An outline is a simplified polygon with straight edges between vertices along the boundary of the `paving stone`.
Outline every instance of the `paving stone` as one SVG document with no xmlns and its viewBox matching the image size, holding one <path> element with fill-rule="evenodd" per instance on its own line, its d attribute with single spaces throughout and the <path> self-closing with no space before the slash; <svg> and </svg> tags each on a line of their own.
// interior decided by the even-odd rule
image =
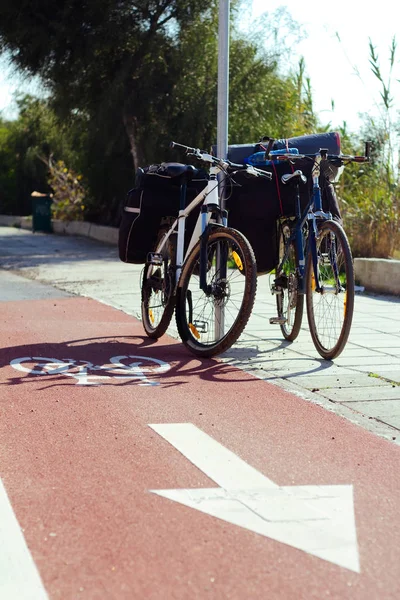
<svg viewBox="0 0 400 600">
<path fill-rule="evenodd" d="M 348 404 L 350 402 L 384 400 L 388 399 L 400 401 L 400 386 L 393 386 L 389 384 L 384 385 L 367 387 L 355 387 L 351 388 L 347 387 L 343 387 L 332 389 L 324 389 L 320 391 L 324 396 L 332 400 Z"/>
<path fill-rule="evenodd" d="M 301 386 L 309 389 L 318 388 L 325 396 L 325 389 L 335 389 L 339 387 L 349 389 L 350 393 L 352 389 L 357 387 L 364 388 L 372 387 L 381 388 L 383 384 L 382 380 L 376 378 L 372 378 L 367 375 L 353 374 L 349 375 L 342 372 L 343 371 L 338 371 L 336 375 L 331 375 L 328 371 L 326 374 L 322 373 L 311 375 L 303 375 L 291 377 L 291 380 Z M 388 382 L 386 385 L 391 386 Z"/>
<path fill-rule="evenodd" d="M 354 402 L 348 405 L 354 410 L 356 410 L 360 413 L 383 422 L 400 430 L 400 411 L 399 409 L 400 401 L 392 400 L 375 400 L 377 401 L 363 402 Z"/>
</svg>

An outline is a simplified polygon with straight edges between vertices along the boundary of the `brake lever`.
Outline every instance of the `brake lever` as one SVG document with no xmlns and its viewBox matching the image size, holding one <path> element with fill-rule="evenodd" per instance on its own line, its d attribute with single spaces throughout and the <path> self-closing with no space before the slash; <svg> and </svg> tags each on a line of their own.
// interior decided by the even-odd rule
<svg viewBox="0 0 400 600">
<path fill-rule="evenodd" d="M 246 170 L 246 172 L 250 173 L 250 175 L 258 177 L 263 177 L 269 180 L 272 180 L 272 173 L 266 172 L 260 170 L 255 168 L 253 165 L 249 165 Z"/>
<path fill-rule="evenodd" d="M 260 176 L 258 172 L 255 170 L 253 165 L 248 165 L 246 169 L 246 173 L 247 173 L 253 176 L 258 177 Z"/>
</svg>

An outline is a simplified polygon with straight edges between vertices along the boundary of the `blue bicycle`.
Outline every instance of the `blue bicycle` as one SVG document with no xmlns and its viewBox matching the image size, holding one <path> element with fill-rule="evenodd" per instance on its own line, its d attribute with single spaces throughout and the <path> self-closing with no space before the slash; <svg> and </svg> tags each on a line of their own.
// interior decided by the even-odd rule
<svg viewBox="0 0 400 600">
<path fill-rule="evenodd" d="M 312 195 L 305 209 L 301 210 L 299 186 L 306 184 L 307 180 L 302 171 L 298 170 L 282 176 L 281 180 L 284 185 L 293 185 L 295 189 L 295 209 L 293 217 L 281 217 L 278 223 L 279 257 L 271 292 L 276 295 L 277 317 L 270 318 L 270 323 L 280 325 L 284 338 L 289 341 L 295 340 L 299 333 L 303 319 L 304 296 L 306 297 L 308 323 L 313 342 L 319 354 L 325 359 L 331 360 L 342 352 L 348 339 L 352 322 L 354 307 L 354 275 L 352 254 L 346 234 L 340 222 L 329 212 L 323 211 L 321 191 L 319 180 L 322 166 L 328 165 L 325 160 L 337 168 L 352 162 L 363 163 L 369 160 L 370 143 L 366 142 L 365 156 L 333 155 L 323 148 L 317 154 L 293 154 L 285 153 L 273 159 L 294 161 L 302 159 L 313 161 L 312 173 L 313 183 Z"/>
</svg>

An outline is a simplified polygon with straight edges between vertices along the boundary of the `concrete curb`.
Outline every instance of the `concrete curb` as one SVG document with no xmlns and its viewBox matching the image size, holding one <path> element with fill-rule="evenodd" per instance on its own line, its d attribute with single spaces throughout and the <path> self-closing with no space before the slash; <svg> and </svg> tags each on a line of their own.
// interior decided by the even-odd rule
<svg viewBox="0 0 400 600">
<path fill-rule="evenodd" d="M 69 222 L 57 220 L 52 220 L 52 227 L 54 233 L 62 235 L 74 235 L 91 238 L 101 242 L 118 245 L 118 228 L 103 226 L 88 222 L 75 221 Z M 0 215 L 0 225 L 32 230 L 32 218 L 16 216 Z"/>
<path fill-rule="evenodd" d="M 357 283 L 365 287 L 368 292 L 387 294 L 391 294 L 400 296 L 400 260 L 367 258 L 354 258 L 355 275 Z"/>
<path fill-rule="evenodd" d="M 32 217 L 22 217 L 16 216 L 0 215 L 0 225 L 4 226 L 8 226 L 17 228 L 28 229 L 32 229 Z"/>
<path fill-rule="evenodd" d="M 395 295 L 400 296 L 400 260 L 365 258 L 355 258 L 354 262 L 355 276 L 357 284 L 363 286 L 367 292 Z M 68 222 L 57 220 L 52 220 L 52 224 L 54 233 L 64 235 L 74 235 L 92 238 L 98 241 L 114 245 L 118 245 L 118 228 L 98 225 L 93 223 L 76 221 Z M 0 215 L 0 225 L 15 227 L 32 230 L 32 218 L 15 216 Z"/>
<path fill-rule="evenodd" d="M 52 220 L 53 229 L 54 233 L 68 235 L 75 235 L 92 238 L 98 241 L 118 245 L 118 228 L 98 225 L 88 222 L 78 222 L 80 221 L 67 222 L 56 220 Z"/>
</svg>

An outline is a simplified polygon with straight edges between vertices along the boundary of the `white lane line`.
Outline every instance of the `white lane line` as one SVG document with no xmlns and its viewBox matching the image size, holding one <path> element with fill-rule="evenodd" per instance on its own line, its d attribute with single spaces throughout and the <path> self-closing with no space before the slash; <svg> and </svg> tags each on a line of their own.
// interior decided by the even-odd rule
<svg viewBox="0 0 400 600">
<path fill-rule="evenodd" d="M 0 600 L 49 600 L 37 569 L 25 541 L 24 537 L 1 480 L 0 482 Z"/>
</svg>

